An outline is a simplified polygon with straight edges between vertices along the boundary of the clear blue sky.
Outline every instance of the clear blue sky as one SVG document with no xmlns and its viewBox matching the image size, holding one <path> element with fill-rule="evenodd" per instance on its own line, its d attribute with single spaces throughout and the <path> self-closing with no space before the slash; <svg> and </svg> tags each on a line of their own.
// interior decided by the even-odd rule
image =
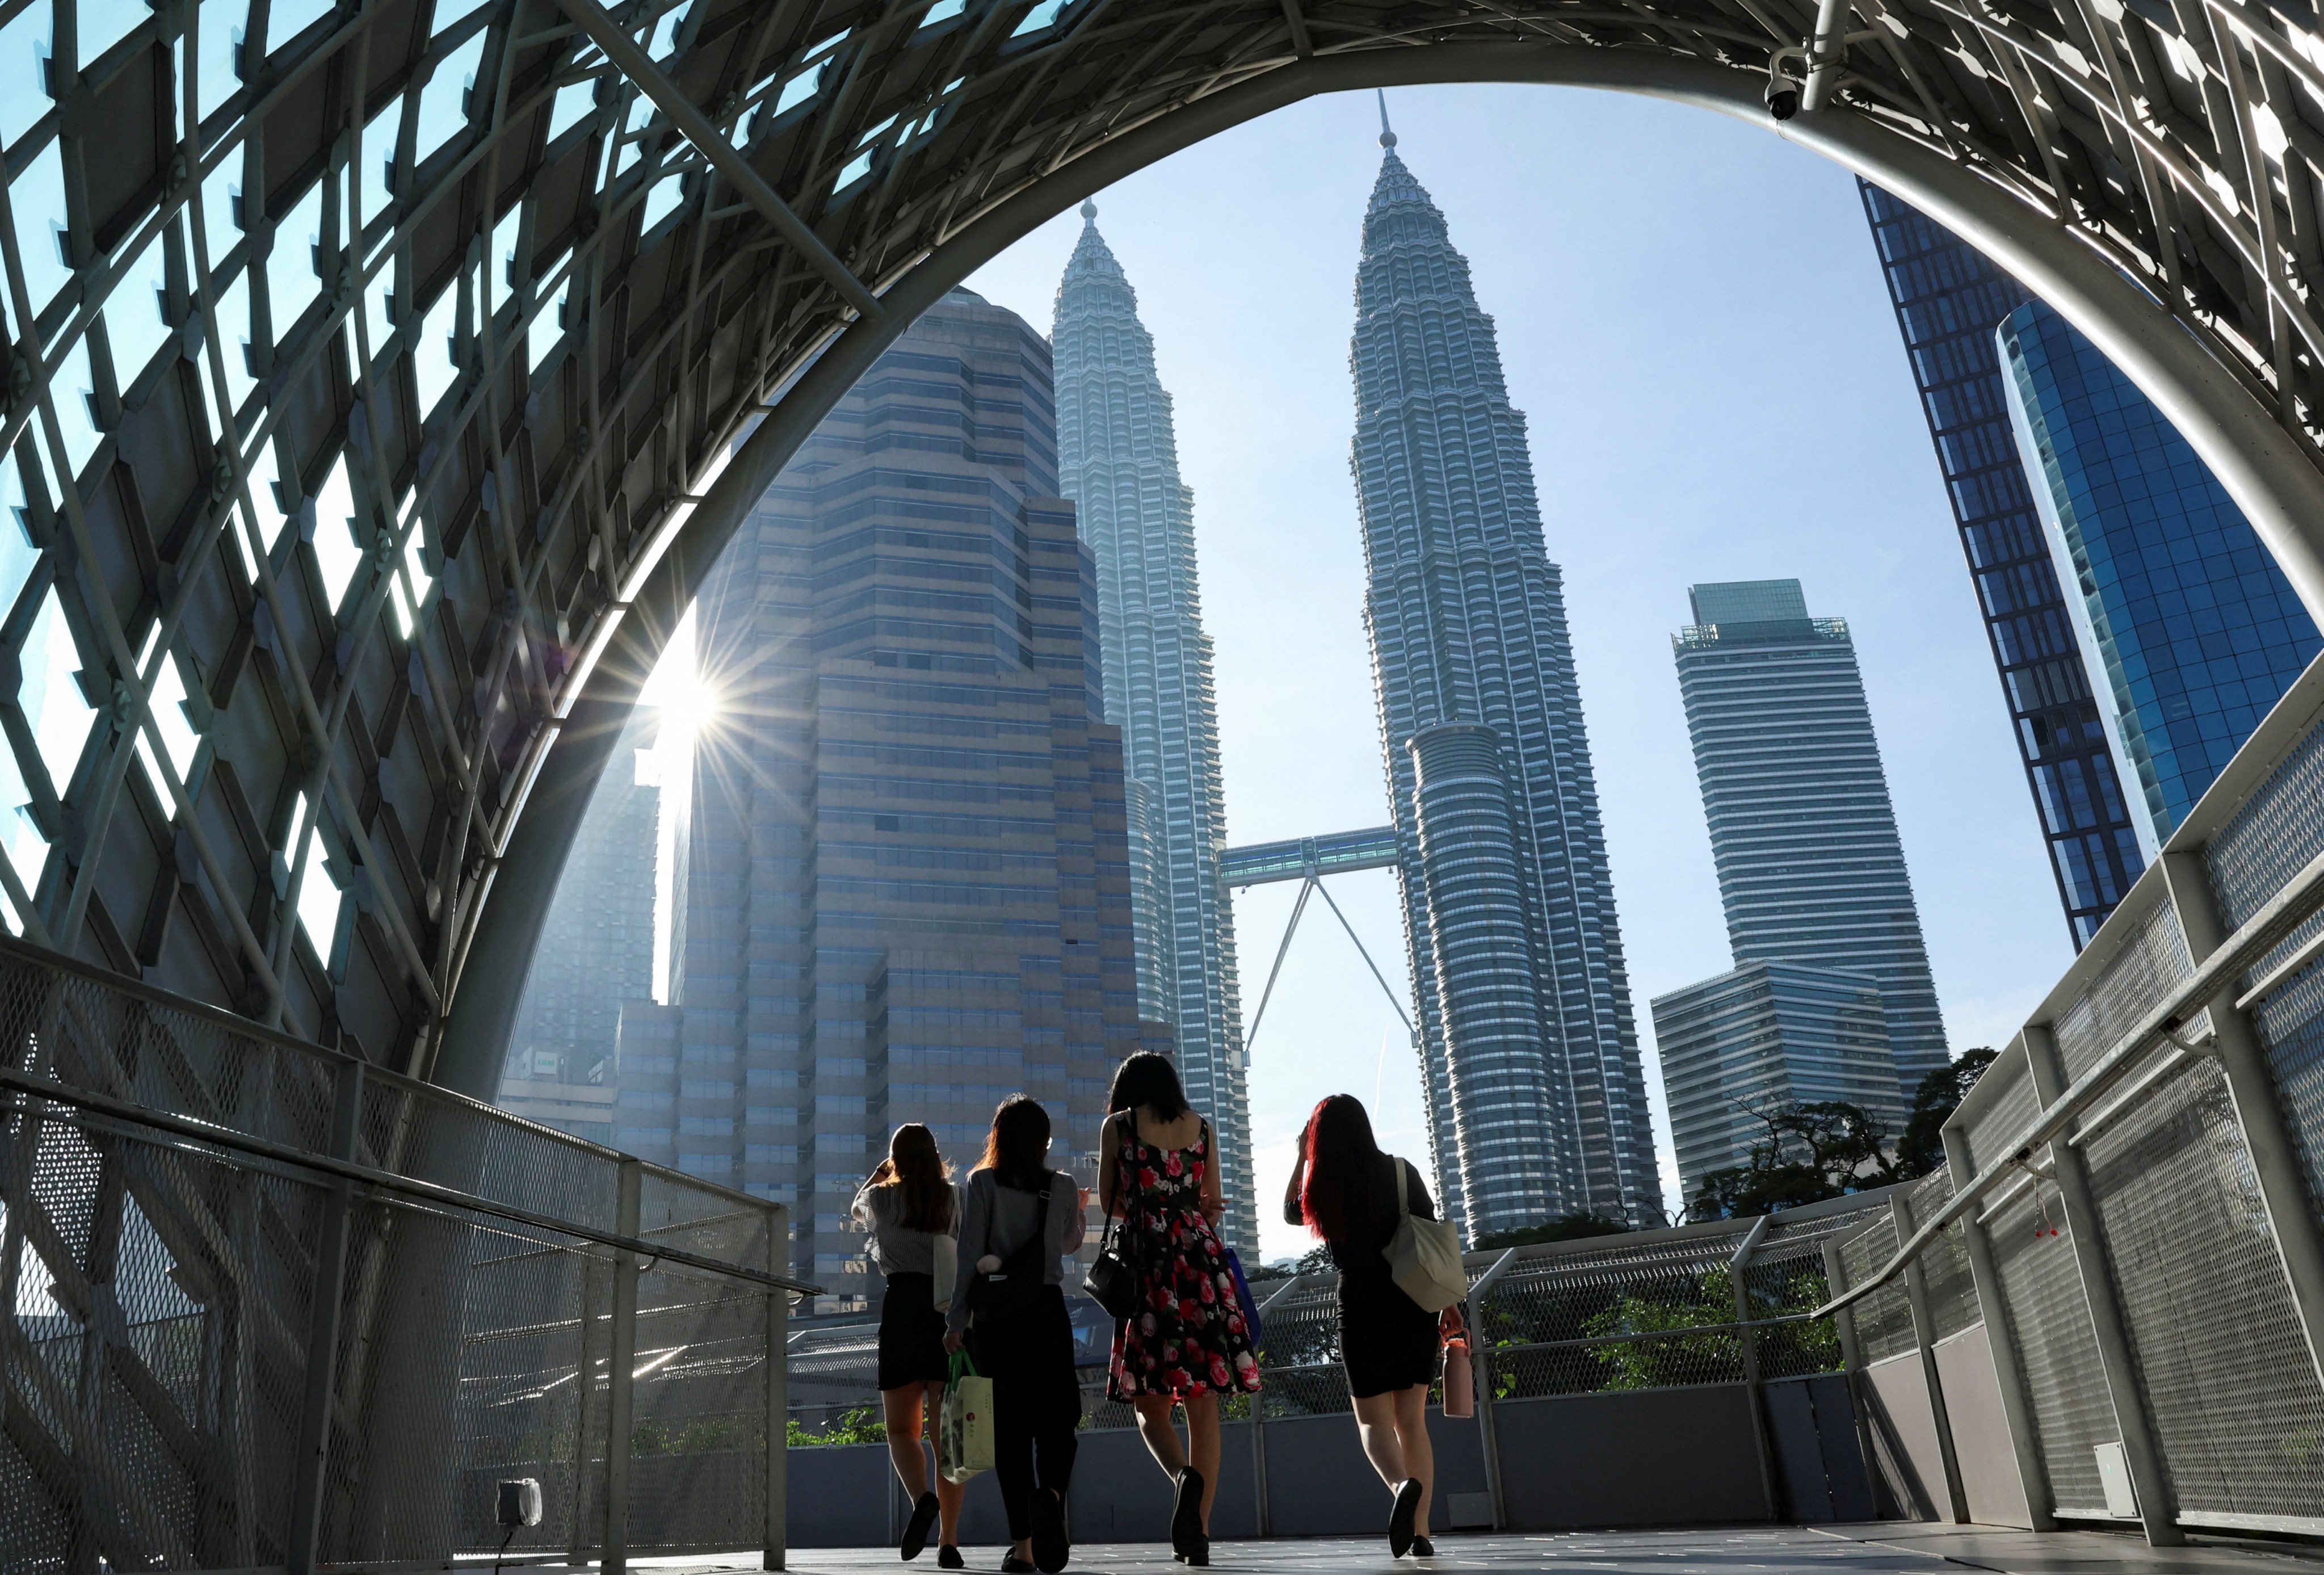
<svg viewBox="0 0 2324 1575">
<path fill-rule="evenodd" d="M 1444 211 L 1499 336 L 1513 399 L 1527 416 L 1551 558 L 1562 565 L 1649 1084 L 1662 1119 L 1647 999 L 1730 965 L 1668 642 L 1694 580 L 1798 576 L 1816 614 L 1845 616 L 1854 629 L 1954 1049 L 2006 1039 L 2071 955 L 1959 547 L 1851 176 L 1764 130 L 1698 111 L 1580 89 L 1457 87 L 1390 93 L 1400 153 Z M 1311 101 L 1213 140 L 1099 194 L 1100 225 L 1135 285 L 1177 414 L 1181 465 L 1194 491 L 1207 624 L 1216 643 L 1230 834 L 1238 843 L 1384 823 L 1388 818 L 1360 607 L 1361 564 L 1350 478 L 1351 290 L 1361 214 L 1379 161 L 1370 94 Z M 1423 1154 L 1416 1067 L 1390 1008 L 1327 914 L 1313 904 L 1253 1047 L 1250 1089 L 1267 1256 L 1305 1248 L 1273 1209 L 1305 1112 L 1326 1092 L 1377 1093 L 1384 1142 Z M 1047 331 L 1056 283 L 1082 221 L 1069 214 L 1037 231 L 969 282 Z M 1344 878 L 1334 893 L 1399 990 L 1405 962 L 1391 872 Z M 1280 886 L 1246 893 L 1236 905 L 1246 1022 L 1256 1007 L 1291 898 Z"/>
</svg>

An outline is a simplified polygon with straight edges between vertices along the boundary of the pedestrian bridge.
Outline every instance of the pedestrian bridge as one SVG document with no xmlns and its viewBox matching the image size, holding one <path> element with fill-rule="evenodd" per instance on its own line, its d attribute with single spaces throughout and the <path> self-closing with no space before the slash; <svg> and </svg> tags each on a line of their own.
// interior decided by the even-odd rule
<svg viewBox="0 0 2324 1575">
<path fill-rule="evenodd" d="M 2285 4 L 1735 0 L 705 0 L 604 10 L 593 0 L 8 0 L 0 5 L 5 372 L 0 484 L 24 535 L 0 553 L 0 783 L 23 807 L 0 840 L 0 1037 L 7 1140 L 0 1151 L 0 1564 L 42 1570 L 433 1565 L 491 1544 L 478 1489 L 497 1474 L 560 1483 L 530 1553 L 575 1557 L 785 1545 L 791 1365 L 782 1212 L 484 1110 L 563 852 L 645 672 L 724 542 L 798 444 L 911 317 L 1028 228 L 1153 159 L 1312 93 L 1416 81 L 1530 81 L 1643 94 L 1757 122 L 1881 183 L 1985 248 L 2093 338 L 2172 419 L 2242 507 L 2311 611 L 2324 616 L 2324 478 L 2317 446 L 2324 74 L 2313 14 Z M 2324 1080 L 2322 678 L 2290 693 L 1952 1121 L 1946 1172 L 1836 1212 L 1472 1264 L 1504 1384 L 1471 1426 L 1495 1524 L 1521 1525 L 1564 1405 L 1725 1407 L 1721 1479 L 1758 1484 L 1740 1519 L 1813 1520 L 1794 1427 L 1805 1388 L 1821 1473 L 1858 1467 L 1900 1515 L 2137 1526 L 2145 1537 L 2322 1531 Z M 1277 1426 L 1344 1432 L 1313 1350 L 1250 1423 L 1256 1472 Z"/>
</svg>

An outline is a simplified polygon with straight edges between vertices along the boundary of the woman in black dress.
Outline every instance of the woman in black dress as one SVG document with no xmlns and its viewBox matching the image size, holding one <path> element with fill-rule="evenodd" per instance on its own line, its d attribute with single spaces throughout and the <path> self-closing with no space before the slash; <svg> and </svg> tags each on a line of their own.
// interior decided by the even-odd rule
<svg viewBox="0 0 2324 1575">
<path fill-rule="evenodd" d="M 1434 1474 L 1433 1449 L 1426 1426 L 1426 1395 L 1438 1372 L 1440 1317 L 1420 1307 L 1396 1283 L 1385 1253 L 1405 1209 L 1423 1219 L 1435 1219 L 1433 1202 L 1414 1167 L 1378 1148 L 1365 1108 L 1353 1097 L 1341 1093 L 1320 1101 L 1306 1128 L 1284 1203 L 1286 1222 L 1305 1225 L 1325 1240 L 1340 1274 L 1338 1297 L 1340 1340 L 1363 1450 L 1394 1495 L 1388 1533 L 1392 1555 L 1434 1556 L 1426 1534 Z"/>
<path fill-rule="evenodd" d="M 924 1124 L 899 1126 L 891 1138 L 890 1151 L 856 1194 L 852 1214 L 870 1232 L 870 1251 L 885 1276 L 879 1335 L 878 1374 L 891 1463 L 914 1506 L 901 1542 L 902 1558 L 916 1559 L 941 1517 L 940 1567 L 964 1568 L 955 1543 L 964 1487 L 938 1478 L 931 1490 L 923 1436 L 925 1424 L 938 1414 L 947 1377 L 945 1314 L 935 1305 L 936 1257 L 958 1227 L 955 1196 L 933 1135 Z"/>
</svg>

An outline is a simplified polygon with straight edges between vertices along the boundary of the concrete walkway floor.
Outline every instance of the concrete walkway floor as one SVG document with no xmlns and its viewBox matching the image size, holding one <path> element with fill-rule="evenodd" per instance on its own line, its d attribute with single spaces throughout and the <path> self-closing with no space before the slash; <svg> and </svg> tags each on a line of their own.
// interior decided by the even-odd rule
<svg viewBox="0 0 2324 1575">
<path fill-rule="evenodd" d="M 2034 1534 L 1987 1528 L 1894 1522 L 1844 1526 L 1441 1536 L 1432 1561 L 1390 1560 L 1383 1540 L 1319 1539 L 1216 1543 L 1211 1552 L 1214 1570 L 1297 1575 L 1425 1575 L 1426 1570 L 1499 1570 L 1512 1575 L 1742 1575 L 1746 1572 L 1799 1571 L 1806 1575 L 1941 1575 L 1949 1570 L 1997 1571 L 2006 1575 L 2300 1575 L 2324 1566 L 2324 1549 L 2206 1537 L 2187 1549 L 2153 1550 L 2134 1535 L 2090 1532 Z M 788 1568 L 797 1575 L 866 1575 L 874 1570 L 934 1571 L 934 1549 L 908 1568 L 891 1550 L 793 1550 Z M 1158 1543 L 1077 1547 L 1070 1569 L 1102 1575 L 1178 1575 L 1183 1570 Z M 673 1570 L 754 1570 L 757 1564 L 697 1559 L 669 1561 Z M 1002 1549 L 985 1547 L 964 1550 L 971 1570 L 997 1570 Z"/>
</svg>

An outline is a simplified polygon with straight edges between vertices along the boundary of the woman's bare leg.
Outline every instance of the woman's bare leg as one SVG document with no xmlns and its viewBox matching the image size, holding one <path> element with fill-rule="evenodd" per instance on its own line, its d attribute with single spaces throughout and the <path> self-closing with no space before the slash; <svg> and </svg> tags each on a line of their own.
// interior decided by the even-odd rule
<svg viewBox="0 0 2324 1575">
<path fill-rule="evenodd" d="M 1393 1492 L 1409 1475 L 1398 1432 L 1396 1412 L 1402 1392 L 1390 1392 L 1352 1400 L 1363 1451 L 1380 1478 Z"/>
<path fill-rule="evenodd" d="M 1420 1535 L 1427 1535 L 1433 1491 L 1434 1471 L 1433 1441 L 1428 1432 L 1426 1411 L 1427 1386 L 1415 1386 L 1383 1397 L 1394 1400 L 1394 1426 L 1404 1468 L 1410 1478 L 1422 1484 L 1414 1522 Z"/>
<path fill-rule="evenodd" d="M 1171 1416 L 1175 1402 L 1167 1395 L 1139 1395 L 1134 1400 L 1140 1435 L 1157 1464 L 1173 1478 L 1187 1465 L 1187 1459 Z"/>
<path fill-rule="evenodd" d="M 917 1382 L 881 1392 L 887 1445 L 893 1468 L 909 1502 L 915 1504 L 928 1489 L 928 1464 L 922 1447 L 924 1392 L 930 1387 L 942 1388 Z"/>
<path fill-rule="evenodd" d="M 1207 1392 L 1187 1397 L 1184 1403 L 1187 1422 L 1192 1467 L 1202 1475 L 1203 1486 L 1200 1511 L 1204 1535 L 1208 1536 L 1212 1506 L 1217 1491 L 1221 1454 L 1221 1434 L 1216 1395 Z"/>
</svg>

